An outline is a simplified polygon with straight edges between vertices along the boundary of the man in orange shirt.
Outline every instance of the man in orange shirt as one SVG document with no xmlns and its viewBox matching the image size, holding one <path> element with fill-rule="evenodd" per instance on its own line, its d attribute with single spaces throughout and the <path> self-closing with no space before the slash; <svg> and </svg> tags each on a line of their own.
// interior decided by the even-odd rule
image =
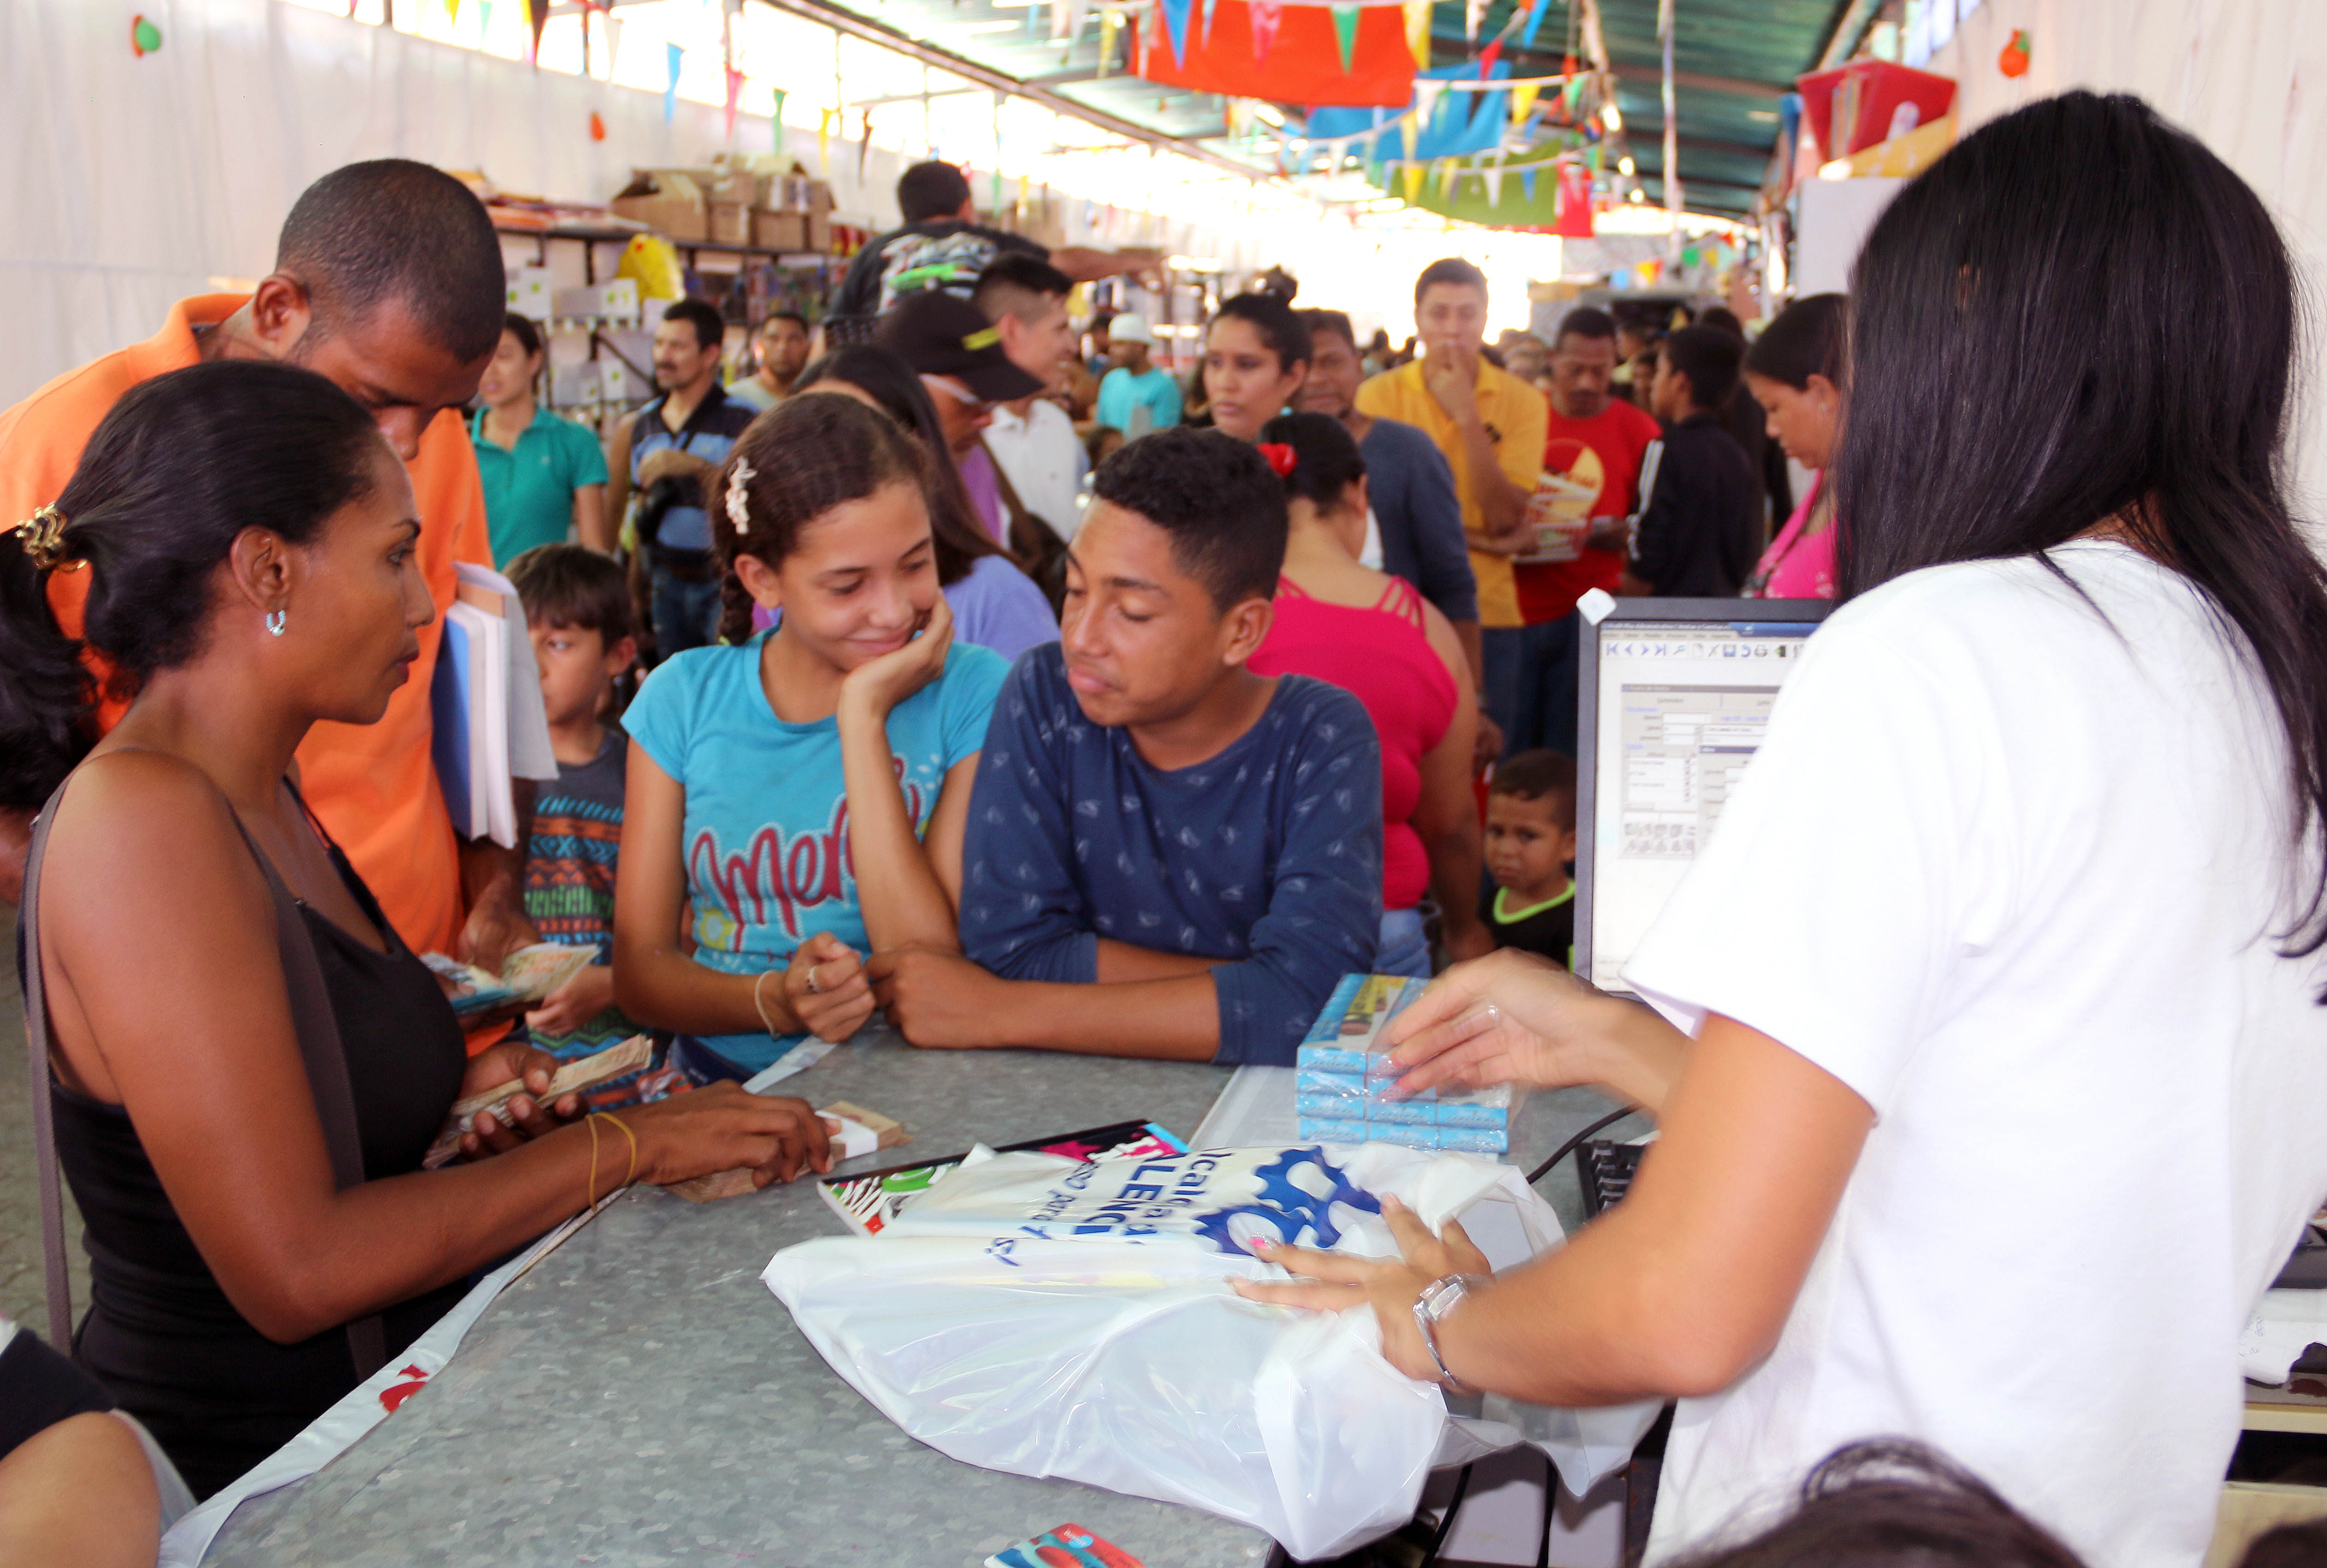
<svg viewBox="0 0 2327 1568">
<path fill-rule="evenodd" d="M 0 415 L 0 527 L 11 526 L 61 494 L 89 438 L 121 395 L 143 380 L 207 359 L 264 357 L 322 373 L 367 406 L 409 470 L 422 520 L 417 554 L 439 616 L 420 632 L 421 657 L 376 725 L 317 724 L 297 751 L 303 793 L 413 950 L 454 952 L 496 968 L 508 951 L 536 938 L 522 912 L 522 850 L 456 837 L 433 768 L 431 688 L 443 614 L 456 593 L 455 560 L 491 565 L 482 495 L 470 438 L 456 409 L 472 397 L 500 339 L 507 290 L 498 239 L 482 205 L 456 180 L 424 163 L 387 159 L 346 166 L 319 180 L 298 199 L 281 232 L 275 270 L 250 296 L 209 295 L 180 301 L 155 336 L 61 376 Z M 0 814 L 0 899 L 18 899 L 33 805 L 10 801 Z M 49 599 L 64 630 L 77 636 L 89 585 L 86 566 L 52 574 Z M 530 816 L 530 781 L 517 780 L 520 821 Z M 101 717 L 108 726 L 126 705 L 113 702 Z"/>
</svg>

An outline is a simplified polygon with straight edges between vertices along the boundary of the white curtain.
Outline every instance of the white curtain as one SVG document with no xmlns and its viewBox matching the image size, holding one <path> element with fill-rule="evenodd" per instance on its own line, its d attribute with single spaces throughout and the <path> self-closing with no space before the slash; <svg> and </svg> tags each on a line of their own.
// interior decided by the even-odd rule
<svg viewBox="0 0 2327 1568">
<path fill-rule="evenodd" d="M 2302 356 L 2296 471 L 2297 507 L 2315 524 L 2327 521 L 2327 399 L 2320 396 L 2322 285 L 2327 285 L 2327 4 L 2321 0 L 1985 0 L 1930 61 L 1930 69 L 1958 78 L 1959 107 L 1967 128 L 2038 97 L 2078 88 L 2138 94 L 2166 117 L 2194 133 L 2252 184 L 2276 216 L 2302 269 L 2313 309 Z M 2016 80 L 2001 74 L 1997 57 L 2017 29 L 2031 34 L 2031 70 Z"/>
<path fill-rule="evenodd" d="M 667 126 L 659 95 L 533 68 L 274 0 L 140 0 L 164 38 L 162 50 L 139 60 L 129 46 L 127 6 L 94 0 L 0 0 L 0 105 L 5 106 L 6 155 L 0 157 L 0 264 L 7 303 L 0 313 L 0 407 L 83 361 L 153 333 L 175 299 L 210 290 L 211 278 L 257 278 L 270 269 L 278 229 L 294 199 L 317 176 L 352 160 L 395 155 L 484 173 L 504 190 L 600 201 L 618 191 L 633 165 L 700 163 L 728 143 L 724 107 L 679 100 Z M 893 222 L 897 154 L 873 148 L 859 187 L 854 146 L 833 141 L 839 207 L 860 221 Z M 786 127 L 786 148 L 816 166 L 814 120 Z M 737 145 L 771 145 L 764 117 L 738 126 Z M 603 143 L 587 134 L 593 109 L 608 126 Z"/>
</svg>

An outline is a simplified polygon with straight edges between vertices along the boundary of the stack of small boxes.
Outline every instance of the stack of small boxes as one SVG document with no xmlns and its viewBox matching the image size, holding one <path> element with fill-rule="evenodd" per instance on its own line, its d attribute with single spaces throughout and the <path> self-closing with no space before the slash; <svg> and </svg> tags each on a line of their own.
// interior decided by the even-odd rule
<svg viewBox="0 0 2327 1568">
<path fill-rule="evenodd" d="M 1428 1089 L 1412 1096 L 1390 1097 L 1398 1075 L 1379 1040 L 1385 1024 L 1426 988 L 1422 980 L 1386 975 L 1350 975 L 1341 979 L 1295 1057 L 1298 1137 L 1329 1143 L 1385 1142 L 1417 1149 L 1499 1154 L 1508 1152 L 1516 1104 L 1509 1085 L 1483 1090 Z"/>
</svg>

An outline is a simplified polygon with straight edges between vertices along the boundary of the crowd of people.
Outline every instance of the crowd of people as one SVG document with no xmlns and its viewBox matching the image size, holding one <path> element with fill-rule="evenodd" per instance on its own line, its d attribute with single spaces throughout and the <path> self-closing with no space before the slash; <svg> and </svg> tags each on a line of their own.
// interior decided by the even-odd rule
<svg viewBox="0 0 2327 1568">
<path fill-rule="evenodd" d="M 1 416 L 0 675 L 0 806 L 58 1158 L 87 1221 L 93 1299 L 71 1351 L 204 1496 L 263 1457 L 441 1314 L 470 1275 L 615 1187 L 752 1167 L 760 1184 L 830 1168 L 827 1128 L 805 1100 L 743 1087 L 809 1040 L 845 1041 L 880 1014 L 911 1044 L 1285 1066 L 1344 973 L 1446 974 L 1393 1031 L 1409 1085 L 1599 1082 L 1659 1115 L 1664 1134 L 1628 1201 L 1573 1245 L 1434 1318 L 1426 1289 L 1484 1271 L 1465 1240 L 1397 1219 L 1406 1261 L 1280 1255 L 1307 1283 L 1237 1288 L 1295 1306 L 1375 1305 L 1389 1358 L 1416 1377 L 1563 1405 L 1680 1395 L 1659 1549 L 1696 1546 L 1851 1440 L 1897 1432 L 1945 1448 L 2098 1563 L 2195 1563 L 2232 1431 L 2236 1324 L 2327 1184 L 2296 1131 L 2327 1105 L 2318 1014 L 2316 820 L 2327 782 L 2327 584 L 2276 490 L 2294 291 L 2275 231 L 2235 175 L 2137 105 L 2071 94 L 1981 130 L 1898 201 L 1871 238 L 1854 296 L 1798 300 L 1754 335 L 1702 317 L 1636 344 L 1600 309 L 1569 311 L 1547 342 L 1487 344 L 1488 281 L 1456 257 L 1416 279 L 1414 354 L 1264 289 L 1220 303 L 1186 398 L 1136 317 L 1112 319 L 1089 430 L 1074 423 L 1074 285 L 1138 260 L 1004 242 L 976 224 L 959 171 L 922 164 L 841 293 L 863 333 L 773 316 L 731 383 L 718 311 L 680 300 L 654 329 L 657 397 L 598 447 L 536 402 L 541 341 L 504 306 L 500 250 L 483 208 L 449 175 L 400 160 L 348 165 L 303 194 L 254 293 L 182 301 L 156 336 L 61 378 Z M 1633 967 L 1682 1030 L 1564 975 L 1575 924 L 1576 602 L 1591 593 L 1857 597 L 1810 645 L 1752 779 Z M 556 776 L 519 781 L 517 850 L 456 834 L 432 770 L 429 686 L 459 562 L 502 564 L 524 603 Z M 2064 1139 L 2063 1097 L 2104 1097 L 2043 1199 L 2002 1228 L 1949 1221 L 2013 1081 L 2034 1145 Z M 422 952 L 495 964 L 534 939 L 591 947 L 597 960 L 507 1033 L 462 1031 Z M 2054 257 L 2082 247 L 2097 278 L 2165 318 L 2095 383 Z M 543 1098 L 552 1069 L 639 1030 L 657 1042 L 647 1068 L 581 1097 Z M 2008 322 L 2042 321 L 1979 403 L 1930 385 Z M 456 1098 L 515 1081 L 512 1126 L 481 1113 L 446 1170 L 421 1161 Z M 2098 1276 L 2156 1252 L 2158 1215 L 2214 1250 L 2127 1292 Z M 2094 1388 L 2072 1330 L 2154 1369 L 2129 1410 Z M 2047 251 L 1992 214 L 2041 179 L 2064 238 Z M 2160 227 L 2237 252 L 2179 272 L 2134 247 Z M 2164 1147 L 2212 1152 L 2211 1178 L 2156 1185 Z M 1821 475 L 1797 508 L 1772 482 L 1770 446 Z M 2162 939 L 2210 1007 L 2160 998 Z M 2088 1237 L 2072 1270 L 2043 1245 Z"/>
</svg>

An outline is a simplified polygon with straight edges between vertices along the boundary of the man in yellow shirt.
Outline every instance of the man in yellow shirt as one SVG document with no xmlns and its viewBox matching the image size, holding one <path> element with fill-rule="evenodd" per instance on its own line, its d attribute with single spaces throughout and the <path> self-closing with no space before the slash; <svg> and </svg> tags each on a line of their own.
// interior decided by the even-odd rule
<svg viewBox="0 0 2327 1568">
<path fill-rule="evenodd" d="M 1548 418 L 1548 404 L 1537 389 L 1487 362 L 1482 355 L 1488 288 L 1482 272 L 1460 257 L 1431 263 L 1417 278 L 1415 315 L 1424 356 L 1367 381 L 1359 388 L 1355 404 L 1360 414 L 1412 424 L 1432 435 L 1453 471 L 1477 583 L 1485 677 L 1478 755 L 1490 761 L 1500 751 L 1502 731 L 1511 725 L 1524 631 L 1509 558 L 1530 545 L 1527 507 L 1539 480 Z"/>
</svg>

